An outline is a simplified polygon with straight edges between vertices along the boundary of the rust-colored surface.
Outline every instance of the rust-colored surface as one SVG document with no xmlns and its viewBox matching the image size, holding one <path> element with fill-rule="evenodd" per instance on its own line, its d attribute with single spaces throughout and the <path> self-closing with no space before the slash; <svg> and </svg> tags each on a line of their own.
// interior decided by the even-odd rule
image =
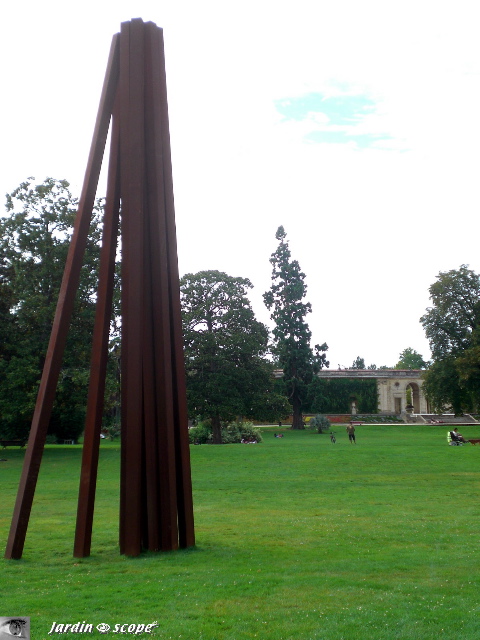
<svg viewBox="0 0 480 640">
<path fill-rule="evenodd" d="M 38 398 L 5 557 L 21 558 L 38 474 L 82 261 L 110 118 L 113 112 L 112 136 L 97 305 L 74 551 L 76 557 L 88 556 L 90 552 L 108 343 L 108 329 L 112 305 L 114 261 L 120 201 L 122 222 L 122 426 L 120 497 L 120 551 L 133 557 L 143 550 L 168 550 L 195 545 L 188 436 L 179 286 L 163 40 L 163 32 L 156 25 L 138 19 L 121 24 L 121 33 L 114 36 L 77 218 Z"/>
<path fill-rule="evenodd" d="M 74 547 L 74 557 L 82 557 L 90 555 L 92 528 L 102 420 L 108 353 L 110 321 L 112 314 L 112 308 L 120 201 L 119 184 L 119 120 L 117 99 L 112 118 L 112 129 L 110 159 L 104 216 L 97 303 L 92 347 L 91 368 L 84 437 L 77 517 L 77 524 Z"/>
</svg>

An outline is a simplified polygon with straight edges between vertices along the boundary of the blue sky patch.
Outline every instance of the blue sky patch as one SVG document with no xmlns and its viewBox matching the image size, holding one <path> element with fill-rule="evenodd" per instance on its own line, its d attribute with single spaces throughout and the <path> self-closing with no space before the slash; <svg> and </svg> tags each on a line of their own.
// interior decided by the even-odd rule
<svg viewBox="0 0 480 640">
<path fill-rule="evenodd" d="M 305 135 L 305 139 L 311 142 L 320 143 L 343 144 L 353 141 L 360 148 L 367 148 L 372 146 L 380 140 L 391 138 L 389 134 L 375 133 L 366 133 L 363 126 L 361 132 L 356 133 L 357 126 L 363 123 L 365 117 L 375 113 L 376 104 L 374 100 L 365 95 L 347 95 L 325 96 L 319 93 L 310 93 L 303 96 L 292 98 L 286 98 L 275 102 L 276 109 L 283 117 L 285 121 L 292 121 L 296 122 L 311 121 L 313 129 Z M 314 117 L 320 115 L 324 117 Z"/>
<path fill-rule="evenodd" d="M 350 125 L 358 123 L 363 117 L 374 110 L 375 102 L 366 96 L 362 95 L 345 95 L 326 97 L 318 93 L 311 93 L 304 96 L 279 100 L 275 102 L 276 109 L 285 119 L 300 121 L 305 119 L 309 114 L 316 113 L 322 113 L 328 117 L 330 124 L 337 125 Z"/>
</svg>

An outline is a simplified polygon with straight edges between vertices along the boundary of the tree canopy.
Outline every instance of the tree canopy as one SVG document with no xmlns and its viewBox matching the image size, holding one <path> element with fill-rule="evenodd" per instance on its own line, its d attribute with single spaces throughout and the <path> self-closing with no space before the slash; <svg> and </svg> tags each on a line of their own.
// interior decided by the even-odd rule
<svg viewBox="0 0 480 640">
<path fill-rule="evenodd" d="M 421 319 L 434 359 L 438 360 L 451 355 L 458 356 L 471 347 L 480 321 L 480 276 L 468 268 L 468 265 L 463 265 L 457 270 L 451 270 L 447 272 L 440 272 L 435 283 L 431 285 L 429 289 L 432 305 Z"/>
<path fill-rule="evenodd" d="M 280 226 L 276 233 L 276 238 L 279 242 L 278 247 L 269 260 L 273 267 L 271 289 L 263 295 L 265 304 L 271 312 L 271 318 L 274 322 L 273 335 L 273 350 L 278 366 L 283 370 L 282 387 L 292 407 L 294 429 L 303 429 L 302 411 L 308 403 L 309 386 L 315 374 L 323 367 L 329 365 L 325 352 L 328 348 L 326 344 L 315 345 L 315 354 L 310 346 L 311 333 L 305 318 L 311 311 L 311 303 L 303 301 L 306 295 L 305 275 L 301 270 L 298 261 L 292 259 L 284 228 Z"/>
<path fill-rule="evenodd" d="M 77 201 L 70 192 L 68 181 L 49 178 L 39 185 L 30 178 L 7 196 L 7 215 L 0 220 L 0 329 L 2 340 L 0 344 L 0 431 L 13 436 L 25 436 L 29 430 L 53 321 L 60 286 L 77 208 Z M 83 267 L 49 430 L 59 438 L 76 438 L 83 431 L 95 304 L 99 254 L 101 202 L 96 202 Z"/>
<path fill-rule="evenodd" d="M 480 401 L 480 307 L 480 276 L 463 264 L 458 269 L 439 273 L 436 282 L 432 284 L 429 290 L 432 303 L 420 320 L 428 338 L 433 358 L 433 363 L 424 374 L 424 390 L 434 410 L 440 411 L 446 406 L 451 405 L 456 413 L 478 409 Z"/>
<path fill-rule="evenodd" d="M 353 362 L 351 368 L 354 369 L 366 369 L 365 360 L 359 356 L 357 356 L 357 357 Z"/>
<path fill-rule="evenodd" d="M 220 271 L 202 271 L 196 274 L 186 274 L 181 280 L 180 284 L 187 378 L 187 394 L 190 417 L 212 420 L 213 443 L 221 444 L 221 423 L 240 416 L 250 418 L 277 420 L 288 412 L 283 398 L 274 392 L 273 366 L 265 358 L 268 348 L 268 328 L 256 320 L 246 293 L 253 286 L 248 279 L 230 276 Z"/>
<path fill-rule="evenodd" d="M 408 347 L 402 351 L 399 355 L 399 360 L 395 366 L 395 369 L 424 369 L 427 367 L 427 363 L 424 360 L 422 355 L 412 348 Z"/>
</svg>

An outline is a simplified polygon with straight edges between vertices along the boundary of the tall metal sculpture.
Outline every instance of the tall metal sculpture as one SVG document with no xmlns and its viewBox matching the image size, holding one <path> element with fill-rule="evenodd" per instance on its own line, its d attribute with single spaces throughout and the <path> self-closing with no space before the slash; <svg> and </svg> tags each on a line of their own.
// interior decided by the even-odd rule
<svg viewBox="0 0 480 640">
<path fill-rule="evenodd" d="M 89 556 L 90 551 L 108 345 L 109 324 L 112 311 L 116 246 L 121 203 L 122 271 L 122 320 L 121 411 L 122 429 L 120 495 L 120 552 L 130 556 L 138 555 L 143 550 L 171 550 L 195 545 L 194 532 L 179 287 L 163 40 L 163 31 L 152 23 L 137 19 L 121 24 L 121 30 L 113 39 L 83 187 L 40 386 L 5 555 L 9 558 L 21 558 L 75 296 L 109 127 L 111 119 L 111 143 L 99 280 L 74 550 L 75 557 Z"/>
</svg>

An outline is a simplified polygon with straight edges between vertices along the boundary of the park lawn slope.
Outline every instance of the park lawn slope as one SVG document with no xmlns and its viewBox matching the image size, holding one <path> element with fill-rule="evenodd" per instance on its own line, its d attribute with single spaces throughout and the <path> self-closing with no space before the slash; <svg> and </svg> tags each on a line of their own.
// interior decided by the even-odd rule
<svg viewBox="0 0 480 640">
<path fill-rule="evenodd" d="M 118 495 L 120 452 L 118 444 L 102 443 L 91 558 L 79 560 L 72 557 L 81 449 L 76 446 L 46 448 L 22 561 L 1 561 L 1 615 L 30 615 L 33 640 L 67 636 L 48 633 L 53 622 L 68 623 L 159 623 L 150 637 L 166 639 L 242 640 L 252 638 L 271 640 L 431 640 L 438 638 L 469 640 L 480 636 L 478 561 L 478 505 L 480 446 L 447 447 L 445 426 L 358 426 L 356 445 L 350 445 L 344 428 L 336 427 L 337 443 L 332 445 L 328 435 L 283 429 L 284 439 L 273 438 L 274 429 L 264 429 L 262 445 L 191 446 L 197 546 L 191 550 L 126 558 L 118 554 Z M 24 452 L 8 448 L 0 467 L 3 505 L 0 521 L 0 543 L 5 546 Z M 464 436 L 480 437 L 480 427 L 464 427 Z M 95 630 L 88 637 L 106 637 Z"/>
</svg>

